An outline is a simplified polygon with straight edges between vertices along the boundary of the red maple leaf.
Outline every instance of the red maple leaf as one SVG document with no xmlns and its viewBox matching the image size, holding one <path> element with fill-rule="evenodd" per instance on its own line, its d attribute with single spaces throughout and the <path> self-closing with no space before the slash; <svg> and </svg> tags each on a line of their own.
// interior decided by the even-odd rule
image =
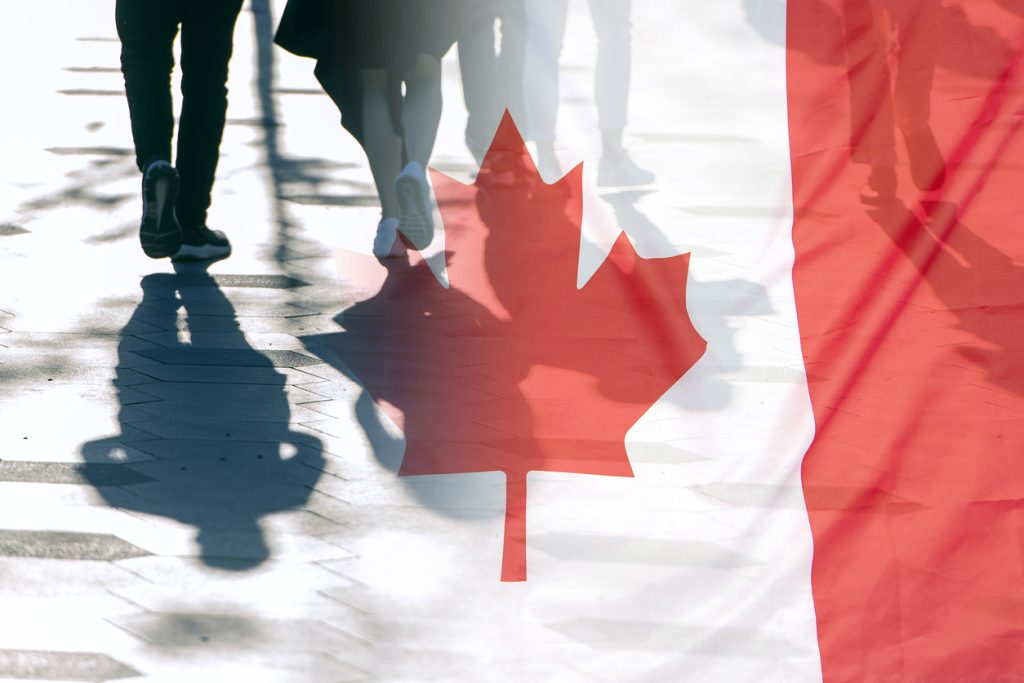
<svg viewBox="0 0 1024 683">
<path fill-rule="evenodd" d="M 507 475 L 507 494 L 502 581 L 526 580 L 526 477 L 531 470 L 633 476 L 624 443 L 626 432 L 702 355 L 707 345 L 693 328 L 684 305 L 689 255 L 642 260 L 622 234 L 604 264 L 581 289 L 576 286 L 581 234 L 581 165 L 552 187 L 542 182 L 512 121 L 505 116 L 475 184 L 467 186 L 433 170 L 432 179 L 444 221 L 450 289 L 441 286 L 423 259 L 387 263 L 388 275 L 378 294 L 340 315 L 346 333 L 334 336 L 331 346 L 369 392 L 404 428 L 406 448 L 399 475 L 417 475 L 501 471 Z"/>
</svg>

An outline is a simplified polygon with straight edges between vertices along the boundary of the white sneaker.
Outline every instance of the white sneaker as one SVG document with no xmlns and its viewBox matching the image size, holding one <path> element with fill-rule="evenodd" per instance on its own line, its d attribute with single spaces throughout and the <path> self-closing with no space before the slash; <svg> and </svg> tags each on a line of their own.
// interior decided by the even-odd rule
<svg viewBox="0 0 1024 683">
<path fill-rule="evenodd" d="M 379 223 L 373 245 L 373 255 L 380 259 L 393 258 L 404 258 L 407 254 L 407 249 L 398 234 L 399 218 L 383 218 Z"/>
<path fill-rule="evenodd" d="M 613 160 L 603 156 L 599 164 L 598 179 L 597 183 L 599 187 L 630 186 L 638 186 L 652 184 L 655 180 L 655 175 L 651 172 L 638 166 L 628 154 L 624 153 L 619 157 Z"/>
<path fill-rule="evenodd" d="M 423 166 L 416 161 L 408 163 L 396 180 L 396 187 L 399 201 L 400 215 L 398 228 L 416 249 L 425 249 L 433 240 L 434 227 L 430 191 Z"/>
</svg>

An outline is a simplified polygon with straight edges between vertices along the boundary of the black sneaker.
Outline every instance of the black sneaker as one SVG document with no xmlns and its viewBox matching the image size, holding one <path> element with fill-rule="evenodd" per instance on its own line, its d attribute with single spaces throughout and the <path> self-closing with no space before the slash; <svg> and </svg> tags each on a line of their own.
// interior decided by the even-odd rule
<svg viewBox="0 0 1024 683">
<path fill-rule="evenodd" d="M 172 256 L 178 252 L 182 241 L 182 231 L 176 218 L 174 210 L 180 184 L 178 172 L 170 163 L 164 160 L 157 160 L 148 165 L 144 174 L 142 186 L 143 214 L 139 236 L 144 253 L 151 258 L 161 258 Z"/>
<path fill-rule="evenodd" d="M 231 253 L 231 244 L 223 232 L 210 229 L 204 225 L 200 225 L 182 229 L 182 240 L 179 248 L 171 260 L 178 262 L 188 262 L 218 260 L 228 257 Z"/>
</svg>

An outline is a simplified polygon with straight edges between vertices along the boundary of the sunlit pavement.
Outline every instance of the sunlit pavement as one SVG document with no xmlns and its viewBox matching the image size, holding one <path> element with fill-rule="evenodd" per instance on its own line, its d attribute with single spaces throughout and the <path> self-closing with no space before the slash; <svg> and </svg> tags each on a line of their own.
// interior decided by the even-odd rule
<svg viewBox="0 0 1024 683">
<path fill-rule="evenodd" d="M 660 175 L 656 187 L 587 195 L 587 232 L 599 247 L 624 227 L 645 257 L 693 252 L 688 304 L 697 329 L 710 343 L 707 357 L 629 438 L 635 479 L 549 474 L 530 479 L 530 581 L 500 584 L 504 481 L 499 473 L 400 478 L 401 433 L 367 434 L 354 409 L 362 390 L 314 339 L 340 329 L 336 318 L 359 294 L 337 266 L 337 248 L 368 254 L 378 213 L 366 161 L 311 76 L 312 64 L 270 46 L 281 2 L 247 1 L 237 31 L 229 114 L 210 225 L 229 234 L 236 253 L 207 271 L 146 259 L 137 242 L 139 176 L 134 164 L 110 1 L 49 0 L 19 5 L 18 18 L 0 27 L 5 62 L 0 175 L 0 678 L 17 680 L 420 681 L 814 680 L 818 673 L 808 582 L 809 543 L 796 469 L 807 434 L 762 439 L 775 410 L 804 410 L 805 393 L 788 280 L 775 290 L 769 281 L 792 258 L 771 231 L 788 230 L 789 181 L 782 83 L 781 10 L 770 3 L 652 1 L 639 3 L 630 143 L 637 159 Z M 570 21 L 561 127 L 564 165 L 593 160 L 592 30 L 585 3 L 575 3 Z M 454 54 L 445 63 L 446 110 L 433 166 L 467 182 L 475 168 L 461 141 L 465 117 Z M 731 632 L 717 626 L 730 611 L 746 612 L 750 629 Z M 757 529 L 751 519 L 768 506 L 780 521 Z M 764 482 L 779 484 L 788 496 L 766 500 Z M 583 261 L 584 272 L 601 262 L 597 248 Z M 711 445 L 724 432 L 733 435 L 726 447 Z M 775 460 L 756 457 L 768 441 Z M 736 73 L 716 78 L 711 64 Z"/>
</svg>

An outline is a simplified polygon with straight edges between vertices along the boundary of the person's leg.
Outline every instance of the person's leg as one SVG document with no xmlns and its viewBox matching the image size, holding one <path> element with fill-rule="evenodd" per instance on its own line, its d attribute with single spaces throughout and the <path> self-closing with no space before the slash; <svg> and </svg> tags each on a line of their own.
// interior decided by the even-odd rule
<svg viewBox="0 0 1024 683">
<path fill-rule="evenodd" d="M 394 183 L 401 170 L 402 152 L 402 140 L 394 128 L 390 106 L 389 77 L 385 69 L 367 69 L 360 71 L 364 86 L 362 102 L 363 110 L 363 144 L 380 200 L 383 218 L 397 218 L 399 214 L 398 201 Z"/>
<path fill-rule="evenodd" d="M 439 59 L 427 54 L 419 54 L 412 66 L 403 75 L 405 86 L 405 95 L 401 104 L 401 121 L 404 153 L 407 162 L 395 183 L 399 204 L 400 222 L 399 229 L 412 245 L 419 249 L 425 249 L 432 241 L 434 232 L 433 209 L 426 174 L 426 167 L 434 147 L 442 109 L 441 70 Z"/>
<path fill-rule="evenodd" d="M 487 131 L 494 116 L 498 94 L 495 90 L 501 87 L 498 82 L 498 59 L 494 51 L 496 10 L 492 11 L 490 4 L 480 11 L 458 40 L 458 52 L 464 99 L 468 117 L 465 135 L 466 143 L 477 162 L 481 164 L 490 137 Z"/>
<path fill-rule="evenodd" d="M 172 256 L 179 250 L 183 234 L 174 214 L 179 185 L 179 175 L 171 164 L 171 144 L 174 126 L 170 80 L 173 63 L 173 43 L 178 27 L 177 4 L 171 0 L 117 0 L 115 11 L 117 30 L 122 44 L 121 59 L 138 167 L 143 172 L 142 189 L 143 214 L 139 234 L 140 243 L 145 253 L 152 258 Z"/>
<path fill-rule="evenodd" d="M 400 210 L 395 181 L 402 167 L 402 138 L 396 133 L 392 109 L 394 98 L 391 91 L 394 86 L 393 80 L 385 69 L 364 69 L 360 73 L 363 86 L 362 93 L 362 135 L 361 142 L 366 153 L 381 205 L 382 213 L 373 244 L 373 254 L 381 258 L 405 256 L 405 248 L 398 236 Z"/>
<path fill-rule="evenodd" d="M 595 83 L 595 89 L 602 140 L 602 157 L 599 165 L 598 184 L 602 186 L 632 186 L 649 184 L 655 180 L 654 174 L 638 166 L 623 147 L 623 137 L 627 118 L 632 62 L 632 47 L 631 0 L 590 0 L 590 9 L 599 44 Z"/>
<path fill-rule="evenodd" d="M 232 54 L 234 26 L 242 4 L 242 0 L 218 0 L 214 3 L 203 0 L 183 0 L 181 55 L 183 98 L 177 148 L 177 166 L 182 179 L 177 208 L 179 220 L 186 229 L 191 226 L 205 226 L 226 118 L 228 64 Z"/>
<path fill-rule="evenodd" d="M 416 162 L 425 168 L 433 151 L 442 111 L 441 66 L 439 61 L 433 56 L 422 54 L 417 57 L 415 64 L 403 75 L 406 88 L 402 104 L 401 117 L 403 129 L 404 149 L 407 161 Z"/>
<path fill-rule="evenodd" d="M 898 49 L 894 96 L 899 126 L 904 132 L 915 132 L 929 128 L 931 90 L 933 85 L 939 38 L 939 27 L 937 18 L 938 0 L 888 0 L 888 9 L 897 37 Z"/>
<path fill-rule="evenodd" d="M 172 47 L 178 28 L 178 21 L 173 0 L 117 0 L 115 10 L 116 27 L 121 43 L 121 66 L 124 78 L 138 168 L 143 171 L 152 159 L 170 160 L 174 124 L 171 91 L 171 74 L 174 64 Z"/>
<path fill-rule="evenodd" d="M 945 182 L 945 163 L 930 124 L 931 105 L 930 101 L 939 41 L 938 0 L 889 0 L 888 8 L 897 37 L 898 46 L 894 98 L 898 124 L 907 146 L 913 181 L 920 190 L 934 190 Z"/>
<path fill-rule="evenodd" d="M 526 138 L 536 142 L 541 175 L 547 180 L 553 180 L 562 174 L 554 153 L 554 146 L 559 98 L 559 60 L 565 31 L 569 0 L 524 0 L 526 16 L 526 52 L 524 58 L 523 92 L 526 117 Z"/>
<path fill-rule="evenodd" d="M 844 41 L 850 94 L 850 139 L 852 162 L 871 166 L 871 172 L 864 198 L 873 201 L 884 201 L 894 196 L 896 191 L 894 118 L 888 58 L 890 51 L 890 32 L 886 18 L 874 0 L 842 0 Z"/>
<path fill-rule="evenodd" d="M 622 152 L 622 136 L 627 120 L 627 106 L 629 94 L 632 59 L 631 32 L 631 0 L 590 0 L 590 8 L 599 45 L 596 69 L 595 90 L 605 158 L 618 157 Z"/>
<path fill-rule="evenodd" d="M 498 115 L 499 119 L 506 107 L 516 122 L 521 128 L 525 123 L 523 95 L 523 83 L 526 42 L 526 20 L 524 0 L 503 0 L 499 17 L 501 34 L 499 64 L 499 76 L 503 96 L 500 100 Z"/>
</svg>

